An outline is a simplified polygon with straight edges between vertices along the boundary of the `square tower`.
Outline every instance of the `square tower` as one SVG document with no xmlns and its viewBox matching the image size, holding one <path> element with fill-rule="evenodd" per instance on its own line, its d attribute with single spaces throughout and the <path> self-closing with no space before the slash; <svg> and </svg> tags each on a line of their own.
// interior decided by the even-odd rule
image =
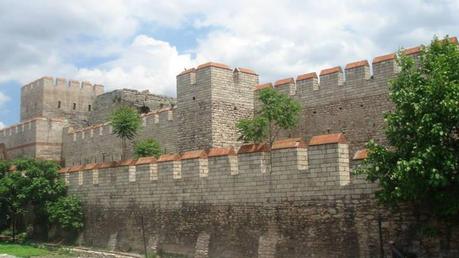
<svg viewBox="0 0 459 258">
<path fill-rule="evenodd" d="M 214 63 L 206 63 L 195 68 L 187 70 L 177 76 L 177 112 L 179 131 L 178 138 L 179 151 L 185 151 L 215 147 L 235 146 L 240 145 L 239 138 L 236 127 L 237 122 L 241 119 L 251 117 L 253 114 L 254 105 L 253 100 L 255 87 L 258 83 L 258 75 L 249 69 L 241 68 L 237 68 L 233 70 L 224 64 Z"/>
<path fill-rule="evenodd" d="M 43 77 L 26 85 L 21 88 L 21 121 L 38 117 L 55 118 L 66 118 L 76 122 L 86 120 L 93 107 L 93 103 L 97 95 L 103 94 L 104 88 L 102 85 L 93 85 L 88 82 L 69 81 L 68 84 L 65 79 L 54 79 L 50 77 Z"/>
</svg>

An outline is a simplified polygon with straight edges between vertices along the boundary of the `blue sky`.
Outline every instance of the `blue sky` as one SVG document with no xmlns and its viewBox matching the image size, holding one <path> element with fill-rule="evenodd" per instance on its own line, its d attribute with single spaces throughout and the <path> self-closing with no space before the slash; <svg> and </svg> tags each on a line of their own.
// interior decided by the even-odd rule
<svg viewBox="0 0 459 258">
<path fill-rule="evenodd" d="M 424 1 L 420 0 L 298 1 L 216 1 L 82 0 L 76 1 L 42 0 L 19 1 L 11 0 L 0 0 L 0 78 L 0 126 L 16 123 L 19 119 L 20 86 L 43 76 L 50 76 L 89 81 L 105 85 L 106 91 L 121 88 L 148 89 L 153 93 L 175 96 L 175 75 L 184 69 L 209 61 L 223 62 L 233 67 L 249 67 L 259 73 L 261 82 L 271 81 L 300 74 L 364 59 L 370 60 L 375 56 L 395 51 L 402 47 L 409 47 L 428 43 L 434 35 L 459 35 L 459 0 Z"/>
</svg>

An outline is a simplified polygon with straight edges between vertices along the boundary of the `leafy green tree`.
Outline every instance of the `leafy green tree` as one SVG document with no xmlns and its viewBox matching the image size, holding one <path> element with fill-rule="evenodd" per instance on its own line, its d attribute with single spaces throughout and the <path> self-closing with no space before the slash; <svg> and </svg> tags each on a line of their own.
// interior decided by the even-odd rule
<svg viewBox="0 0 459 258">
<path fill-rule="evenodd" d="M 52 202 L 47 205 L 47 209 L 49 216 L 49 221 L 56 224 L 61 225 L 62 228 L 69 230 L 81 229 L 83 226 L 83 214 L 80 200 L 73 196 L 64 196 L 53 202 Z"/>
<path fill-rule="evenodd" d="M 261 103 L 261 109 L 256 111 L 255 116 L 251 119 L 243 119 L 238 122 L 237 126 L 238 130 L 241 135 L 240 140 L 247 142 L 252 142 L 259 143 L 266 142 L 271 146 L 278 137 L 281 130 L 293 129 L 298 123 L 300 108 L 299 103 L 288 96 L 270 88 L 260 90 L 259 95 L 259 99 Z"/>
<path fill-rule="evenodd" d="M 156 140 L 149 138 L 151 139 L 142 140 L 135 143 L 134 148 L 134 152 L 136 157 L 146 157 L 153 156 L 157 158 L 163 153 L 160 145 Z"/>
<path fill-rule="evenodd" d="M 127 140 L 132 140 L 136 136 L 138 132 L 141 127 L 141 119 L 139 113 L 135 109 L 126 106 L 122 106 L 111 114 L 111 124 L 113 129 L 113 133 L 121 139 L 122 143 L 122 159 L 126 159 L 127 153 Z"/>
<path fill-rule="evenodd" d="M 281 130 L 286 130 L 294 128 L 298 124 L 300 108 L 300 104 L 288 96 L 277 91 L 271 88 L 267 88 L 259 91 L 259 99 L 261 103 L 261 107 L 260 110 L 256 110 L 254 117 L 250 119 L 241 119 L 236 125 L 240 134 L 240 139 L 245 142 L 266 143 L 271 147 L 276 139 L 277 139 Z M 270 173 L 272 170 L 272 154 L 270 151 L 269 156 L 269 163 Z"/>
<path fill-rule="evenodd" d="M 382 146 L 371 140 L 368 144 L 368 157 L 357 172 L 366 175 L 368 180 L 379 183 L 381 190 L 377 192 L 377 196 L 381 202 L 393 206 L 397 206 L 401 204 L 411 204 L 418 213 L 439 218 L 456 218 L 459 213 L 459 74 L 459 50 L 457 45 L 447 39 L 441 40 L 435 38 L 429 46 L 423 48 L 417 61 L 400 53 L 398 60 L 401 70 L 397 77 L 390 84 L 390 96 L 396 108 L 385 115 L 388 147 Z"/>
<path fill-rule="evenodd" d="M 56 213 L 56 208 L 49 210 L 49 207 L 54 207 L 54 203 L 59 202 L 63 199 L 67 198 L 67 190 L 63 181 L 59 176 L 57 171 L 59 167 L 56 162 L 50 161 L 26 159 L 20 159 L 7 162 L 16 167 L 15 171 L 6 172 L 0 180 L 0 204 L 2 208 L 2 214 L 6 214 L 6 218 L 0 217 L 5 221 L 7 226 L 11 226 L 13 230 L 13 238 L 18 230 L 18 225 L 21 219 L 26 212 L 31 214 L 34 219 L 33 223 L 34 233 L 35 236 L 46 239 L 49 226 L 48 221 L 60 223 L 63 221 L 55 221 L 50 219 L 50 211 Z M 73 213 L 67 216 L 66 219 L 72 219 L 76 221 L 82 221 L 76 212 L 72 211 Z M 0 167 L 5 167 L 5 165 L 0 164 Z M 72 229 L 78 229 L 81 227 L 76 227 Z M 79 208 L 81 213 L 81 206 Z"/>
</svg>

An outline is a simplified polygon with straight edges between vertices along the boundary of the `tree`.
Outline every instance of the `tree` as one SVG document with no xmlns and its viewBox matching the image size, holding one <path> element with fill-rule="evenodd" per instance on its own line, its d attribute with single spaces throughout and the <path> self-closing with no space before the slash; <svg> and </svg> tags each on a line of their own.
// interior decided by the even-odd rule
<svg viewBox="0 0 459 258">
<path fill-rule="evenodd" d="M 60 224 L 62 228 L 69 230 L 80 229 L 83 227 L 83 214 L 80 200 L 73 196 L 64 196 L 53 202 L 48 204 L 47 209 L 49 216 L 49 222 Z"/>
<path fill-rule="evenodd" d="M 111 124 L 113 129 L 113 133 L 121 139 L 122 143 L 122 155 L 121 159 L 127 159 L 127 140 L 132 140 L 136 136 L 138 131 L 141 127 L 141 119 L 139 113 L 134 109 L 126 106 L 122 106 L 111 114 Z"/>
<path fill-rule="evenodd" d="M 300 107 L 299 103 L 285 95 L 271 88 L 266 88 L 259 91 L 259 99 L 262 105 L 260 109 L 256 111 L 254 117 L 250 119 L 241 119 L 237 124 L 238 131 L 241 135 L 240 140 L 247 142 L 261 143 L 265 142 L 271 147 L 281 131 L 296 127 L 299 117 Z M 270 165 L 270 173 L 272 170 L 272 155 L 270 151 L 270 157 L 269 161 Z"/>
<path fill-rule="evenodd" d="M 368 152 L 368 157 L 357 172 L 366 175 L 368 180 L 379 183 L 382 189 L 375 194 L 382 203 L 396 207 L 401 204 L 411 204 L 417 213 L 440 218 L 455 218 L 459 213 L 459 78 L 459 47 L 448 39 L 440 40 L 435 38 L 430 45 L 422 49 L 418 61 L 400 53 L 398 59 L 401 70 L 397 77 L 390 82 L 390 97 L 395 106 L 394 110 L 384 115 L 387 126 L 385 132 L 388 143 L 386 147 L 371 141 L 367 144 Z"/>
<path fill-rule="evenodd" d="M 243 119 L 238 122 L 237 126 L 238 130 L 241 135 L 240 140 L 247 142 L 252 142 L 259 143 L 266 142 L 271 146 L 279 135 L 280 131 L 290 129 L 296 127 L 299 117 L 300 107 L 299 103 L 285 95 L 271 88 L 267 88 L 259 91 L 259 99 L 262 105 L 260 110 L 256 111 L 255 116 L 250 119 Z"/>
<path fill-rule="evenodd" d="M 162 154 L 162 152 L 160 144 L 155 140 L 150 138 L 151 139 L 142 140 L 135 143 L 134 148 L 134 152 L 136 157 L 144 157 L 153 156 L 157 158 Z"/>
<path fill-rule="evenodd" d="M 6 164 L 15 166 L 15 171 L 6 172 L 0 180 L 0 202 L 2 209 L 2 213 L 5 217 L 3 222 L 6 226 L 10 226 L 13 230 L 13 239 L 17 232 L 19 223 L 26 212 L 32 215 L 33 221 L 34 235 L 46 239 L 49 226 L 49 222 L 58 224 L 63 221 L 50 220 L 50 212 L 56 213 L 56 208 L 50 210 L 50 207 L 55 207 L 54 203 L 63 202 L 60 200 L 67 198 L 67 190 L 65 184 L 59 175 L 57 171 L 59 167 L 56 162 L 50 161 L 26 159 L 18 159 L 20 160 L 7 161 L 4 163 L 0 162 L 0 167 L 5 168 Z M 81 214 L 81 206 L 72 209 L 72 213 L 65 217 L 74 221 L 78 221 L 82 222 L 82 217 L 74 210 L 78 209 Z M 81 227 L 75 227 L 71 229 L 78 229 Z"/>
</svg>

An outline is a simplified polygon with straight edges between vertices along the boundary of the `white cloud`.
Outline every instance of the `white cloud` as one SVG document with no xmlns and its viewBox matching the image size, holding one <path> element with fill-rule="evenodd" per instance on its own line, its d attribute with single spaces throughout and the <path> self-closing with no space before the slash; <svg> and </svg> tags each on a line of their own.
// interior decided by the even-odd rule
<svg viewBox="0 0 459 258">
<path fill-rule="evenodd" d="M 122 52 L 120 57 L 97 68 L 93 69 L 80 69 L 76 75 L 77 78 L 100 82 L 106 85 L 106 90 L 111 90 L 117 88 L 148 89 L 156 93 L 160 93 L 170 95 L 175 95 L 175 76 L 183 70 L 184 68 L 194 66 L 197 62 L 191 58 L 190 54 L 179 54 L 176 49 L 168 43 L 143 35 L 139 35 L 134 39 L 132 44 Z"/>
<path fill-rule="evenodd" d="M 1 92 L 0 93 L 0 107 L 4 105 L 4 104 L 10 100 L 10 97 Z"/>
<path fill-rule="evenodd" d="M 175 75 L 183 69 L 208 60 L 223 62 L 231 66 L 253 67 L 261 76 L 262 81 L 273 80 L 306 72 L 316 71 L 329 66 L 342 65 L 360 59 L 370 59 L 377 55 L 393 51 L 402 46 L 412 46 L 429 41 L 435 33 L 441 36 L 446 34 L 459 35 L 459 19 L 455 18 L 459 10 L 459 4 L 455 1 L 388 0 L 384 1 L 368 0 L 346 1 L 333 0 L 325 1 L 241 1 L 173 1 L 124 0 L 102 1 L 32 1 L 24 2 L 11 0 L 0 2 L 0 71 L 0 81 L 17 80 L 23 83 L 44 75 L 48 75 L 82 79 L 105 84 L 107 89 L 122 88 L 150 89 L 154 93 L 175 95 Z M 151 35 L 159 28 L 163 30 L 184 30 L 191 28 L 208 32 L 198 36 L 197 46 L 189 48 L 186 53 L 179 52 L 174 45 Z M 92 59 L 109 61 L 86 65 Z"/>
</svg>

